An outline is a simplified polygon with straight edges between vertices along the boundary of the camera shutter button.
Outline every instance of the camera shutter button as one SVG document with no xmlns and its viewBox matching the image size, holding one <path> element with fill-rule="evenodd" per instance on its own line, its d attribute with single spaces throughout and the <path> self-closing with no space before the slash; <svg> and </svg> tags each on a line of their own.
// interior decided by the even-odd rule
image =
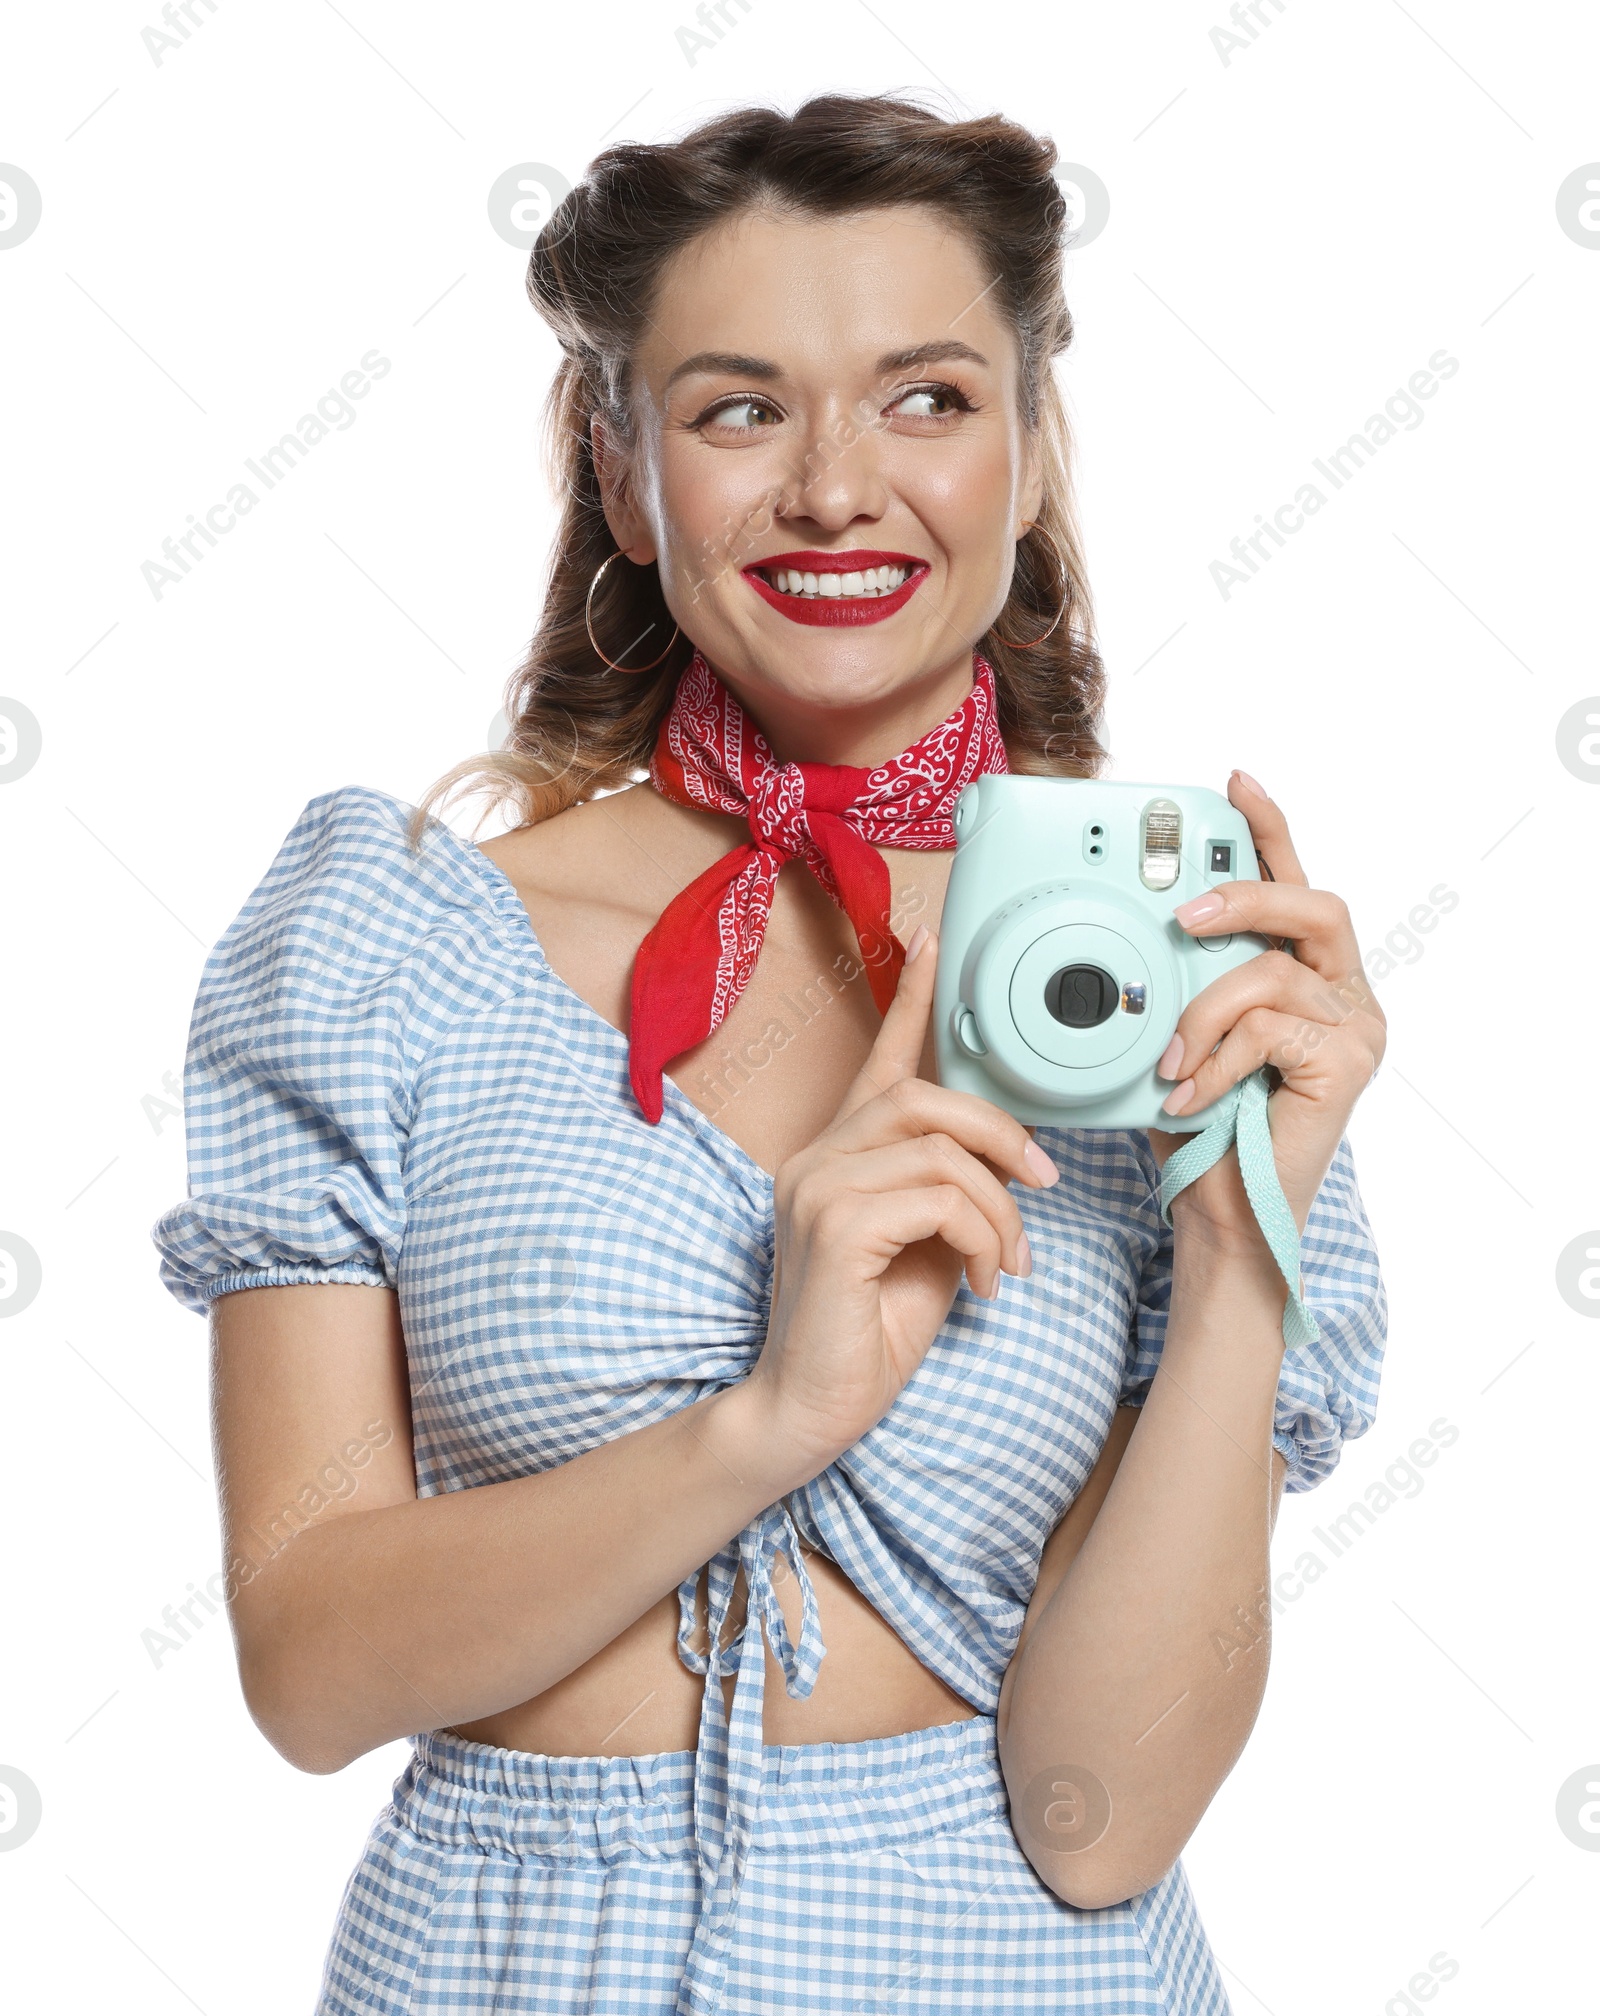
<svg viewBox="0 0 1600 2016">
<path fill-rule="evenodd" d="M 1207 951 L 1219 952 L 1230 946 L 1233 941 L 1233 933 L 1222 936 L 1203 938 L 1198 938 L 1192 941 Z"/>
<path fill-rule="evenodd" d="M 981 1057 L 988 1054 L 988 1049 L 981 1036 L 975 1015 L 970 1007 L 963 1006 L 958 1009 L 954 1018 L 954 1033 L 959 1044 L 970 1056 Z"/>
</svg>

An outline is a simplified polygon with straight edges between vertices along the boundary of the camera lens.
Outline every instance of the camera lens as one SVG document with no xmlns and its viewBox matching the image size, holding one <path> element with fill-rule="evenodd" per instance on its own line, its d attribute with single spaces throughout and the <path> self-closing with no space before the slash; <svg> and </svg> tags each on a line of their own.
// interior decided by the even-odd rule
<svg viewBox="0 0 1600 2016">
<path fill-rule="evenodd" d="M 1044 997 L 1047 1010 L 1056 1021 L 1068 1027 L 1082 1029 L 1094 1028 L 1105 1022 L 1115 1012 L 1121 997 L 1121 986 L 1110 974 L 1092 964 L 1075 964 L 1059 968 L 1045 984 Z"/>
</svg>

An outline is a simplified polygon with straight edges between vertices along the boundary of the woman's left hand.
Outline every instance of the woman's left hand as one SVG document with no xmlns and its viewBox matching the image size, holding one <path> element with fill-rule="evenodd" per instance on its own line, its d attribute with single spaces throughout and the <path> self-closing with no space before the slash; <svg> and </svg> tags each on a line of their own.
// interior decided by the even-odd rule
<svg viewBox="0 0 1600 2016">
<path fill-rule="evenodd" d="M 1339 896 L 1309 887 L 1280 809 L 1237 770 L 1229 780 L 1228 797 L 1249 823 L 1256 850 L 1274 879 L 1221 884 L 1175 911 L 1177 922 L 1195 938 L 1247 930 L 1287 942 L 1286 949 L 1267 951 L 1211 981 L 1186 1007 L 1157 1072 L 1177 1081 L 1164 1106 L 1169 1112 L 1196 1115 L 1264 1063 L 1276 1067 L 1283 1081 L 1270 1097 L 1269 1116 L 1279 1179 L 1301 1231 L 1358 1097 L 1379 1066 L 1386 1043 L 1386 1021 L 1366 979 L 1347 907 Z M 1212 1235 L 1260 1240 L 1234 1150 L 1174 1200 L 1173 1219 Z M 1189 1136 L 1152 1129 L 1149 1137 L 1160 1165 Z"/>
</svg>

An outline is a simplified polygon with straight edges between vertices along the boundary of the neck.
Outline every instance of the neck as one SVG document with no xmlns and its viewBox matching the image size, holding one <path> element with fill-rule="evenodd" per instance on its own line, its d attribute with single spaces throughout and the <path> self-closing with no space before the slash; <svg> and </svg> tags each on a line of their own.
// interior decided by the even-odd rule
<svg viewBox="0 0 1600 2016">
<path fill-rule="evenodd" d="M 766 739 L 778 763 L 802 762 L 869 769 L 885 762 L 920 739 L 962 704 L 973 685 L 973 650 L 968 646 L 932 672 L 865 700 L 852 696 L 842 701 L 796 693 L 728 673 L 710 665 Z"/>
</svg>

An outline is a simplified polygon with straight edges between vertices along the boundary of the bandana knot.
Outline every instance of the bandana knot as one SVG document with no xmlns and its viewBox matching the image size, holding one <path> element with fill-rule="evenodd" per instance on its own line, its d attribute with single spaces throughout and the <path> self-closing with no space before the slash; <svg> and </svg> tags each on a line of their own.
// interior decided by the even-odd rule
<svg viewBox="0 0 1600 2016">
<path fill-rule="evenodd" d="M 972 688 L 958 708 L 906 750 L 874 768 L 777 761 L 764 736 L 697 650 L 681 676 L 651 759 L 650 778 L 656 789 L 676 802 L 744 817 L 750 834 L 673 899 L 636 954 L 631 990 L 630 1081 L 643 1114 L 653 1124 L 662 1117 L 664 1066 L 721 1026 L 754 971 L 782 864 L 798 857 L 852 921 L 879 1012 L 893 999 L 905 953 L 889 919 L 890 879 L 879 846 L 935 851 L 954 847 L 953 807 L 963 787 L 978 774 L 1008 771 L 991 666 L 975 651 Z"/>
<path fill-rule="evenodd" d="M 748 807 L 748 822 L 755 842 L 775 848 L 787 856 L 808 855 L 815 851 L 808 818 L 804 777 L 799 765 L 791 763 L 759 770 L 753 784 Z"/>
</svg>

